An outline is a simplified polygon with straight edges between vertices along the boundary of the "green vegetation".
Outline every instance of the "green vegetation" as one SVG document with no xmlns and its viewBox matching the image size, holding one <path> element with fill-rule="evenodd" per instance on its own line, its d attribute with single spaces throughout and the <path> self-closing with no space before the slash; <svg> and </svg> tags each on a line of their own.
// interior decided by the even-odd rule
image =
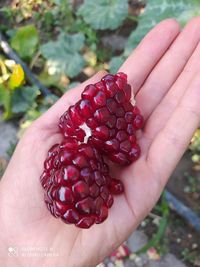
<svg viewBox="0 0 200 267">
<path fill-rule="evenodd" d="M 135 253 L 140 254 L 146 252 L 151 248 L 156 248 L 161 254 L 166 251 L 165 246 L 165 236 L 167 228 L 169 221 L 169 214 L 170 212 L 168 204 L 166 201 L 165 194 L 165 192 L 164 192 L 159 203 L 155 206 L 154 211 L 157 215 L 154 214 L 154 218 L 155 216 L 157 220 L 157 230 L 150 240 L 149 240 L 147 244 L 138 251 Z"/>
<path fill-rule="evenodd" d="M 157 23 L 163 19 L 169 17 L 176 17 L 182 25 L 193 16 L 198 14 L 200 5 L 199 0 L 184 0 L 178 1 L 172 0 L 168 1 L 164 0 L 149 0 L 146 5 L 142 1 L 138 1 L 138 16 L 134 15 L 134 10 L 128 2 L 128 0 L 99 0 L 95 1 L 89 0 L 85 0 L 80 4 L 76 4 L 76 1 L 58 0 L 32 0 L 28 1 L 22 0 L 16 1 L 8 1 L 8 4 L 0 9 L 1 15 L 3 19 L 0 27 L 11 46 L 35 74 L 44 85 L 50 88 L 52 94 L 59 97 L 64 92 L 73 84 L 83 80 L 98 70 L 104 68 L 109 70 L 114 73 L 123 61 L 130 53 L 149 30 Z M 23 82 L 19 83 L 12 88 L 9 78 L 13 70 L 7 64 L 8 58 L 2 55 L 0 65 L 0 104 L 3 108 L 4 112 L 4 119 L 9 119 L 15 117 L 27 116 L 33 109 L 42 110 L 43 100 L 38 90 L 34 85 L 28 84 L 25 77 Z M 124 50 L 117 51 L 103 44 L 101 37 L 107 34 L 118 34 L 119 30 L 123 31 L 129 24 L 129 33 L 125 36 L 127 40 Z M 23 74 L 18 73 L 20 80 Z"/>
</svg>

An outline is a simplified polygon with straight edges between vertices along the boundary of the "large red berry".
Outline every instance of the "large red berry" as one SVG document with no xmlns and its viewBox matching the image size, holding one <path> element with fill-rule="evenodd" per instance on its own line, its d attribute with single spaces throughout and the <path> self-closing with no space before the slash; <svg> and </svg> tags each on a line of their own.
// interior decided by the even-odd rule
<svg viewBox="0 0 200 267">
<path fill-rule="evenodd" d="M 78 102 L 62 115 L 59 125 L 64 136 L 72 136 L 82 143 L 86 135 L 85 131 L 80 127 L 85 124 L 90 130 L 90 135 L 88 142 L 90 145 L 95 147 L 113 161 L 119 164 L 127 165 L 136 160 L 140 154 L 140 150 L 135 135 L 137 130 L 141 129 L 143 125 L 143 119 L 138 108 L 131 103 L 131 96 L 132 92 L 131 87 L 127 82 L 127 77 L 124 73 L 119 73 L 115 75 L 109 74 L 102 78 L 101 81 L 93 85 L 87 85 L 81 96 L 81 100 Z"/>
<path fill-rule="evenodd" d="M 109 175 L 109 170 L 102 157 L 96 149 L 87 144 L 79 144 L 75 139 L 67 138 L 63 143 L 54 145 L 49 151 L 44 164 L 44 170 L 40 180 L 45 191 L 45 201 L 48 208 L 53 215 L 62 219 L 66 223 L 75 225 L 82 228 L 88 228 L 95 223 L 97 224 L 102 222 L 108 217 L 108 209 L 113 205 L 113 194 L 119 194 L 123 192 L 123 185 L 118 179 L 112 179 Z"/>
<path fill-rule="evenodd" d="M 123 192 L 123 185 L 119 180 L 111 178 L 109 174 L 109 168 L 104 161 L 102 155 L 106 155 L 111 160 L 121 165 L 126 165 L 138 159 L 140 152 L 140 148 L 137 143 L 136 135 L 136 131 L 142 128 L 143 124 L 143 119 L 138 108 L 131 103 L 131 87 L 127 82 L 127 76 L 121 72 L 115 75 L 109 74 L 102 78 L 100 82 L 86 86 L 79 101 L 68 109 L 60 118 L 59 125 L 64 141 L 60 144 L 56 144 L 49 150 L 47 158 L 44 163 L 44 170 L 40 179 L 45 192 L 45 201 L 48 208 L 53 215 L 62 219 L 65 223 L 74 224 L 78 227 L 84 228 L 88 228 L 95 223 L 97 224 L 102 222 L 108 217 L 108 209 L 113 205 L 113 194 L 119 194 Z"/>
</svg>

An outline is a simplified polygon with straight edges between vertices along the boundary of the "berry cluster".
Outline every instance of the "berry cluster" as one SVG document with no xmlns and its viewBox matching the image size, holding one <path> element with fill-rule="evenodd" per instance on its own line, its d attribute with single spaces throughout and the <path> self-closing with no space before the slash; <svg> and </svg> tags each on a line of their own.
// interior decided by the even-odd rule
<svg viewBox="0 0 200 267">
<path fill-rule="evenodd" d="M 127 165 L 138 159 L 140 152 L 135 135 L 136 131 L 142 128 L 143 124 L 143 119 L 137 107 L 132 105 L 131 100 L 131 87 L 127 82 L 127 76 L 123 73 L 119 73 L 115 75 L 109 74 L 102 78 L 100 82 L 86 87 L 81 96 L 81 100 L 67 110 L 61 117 L 59 123 L 60 130 L 63 135 L 63 142 L 55 145 L 49 150 L 47 158 L 44 163 L 44 170 L 40 179 L 42 185 L 45 190 L 45 200 L 47 207 L 54 216 L 62 219 L 65 223 L 72 224 L 82 228 L 88 228 L 95 223 L 101 223 L 108 217 L 108 209 L 113 205 L 113 194 L 121 194 L 123 191 L 123 184 L 118 180 L 110 177 L 108 165 L 104 162 L 103 155 L 104 155 L 114 162 L 123 165 Z"/>
</svg>

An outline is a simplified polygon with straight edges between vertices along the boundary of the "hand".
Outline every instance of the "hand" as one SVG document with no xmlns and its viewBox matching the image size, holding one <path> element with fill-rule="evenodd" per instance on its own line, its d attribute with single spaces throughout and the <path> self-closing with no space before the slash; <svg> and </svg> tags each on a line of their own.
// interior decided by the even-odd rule
<svg viewBox="0 0 200 267">
<path fill-rule="evenodd" d="M 43 168 L 43 162 L 50 147 L 62 139 L 57 126 L 59 118 L 64 111 L 79 98 L 81 92 L 87 84 L 97 82 L 106 72 L 99 72 L 93 77 L 76 88 L 68 92 L 47 112 L 32 124 L 19 143 L 0 184 L 0 219 L 1 239 L 0 255 L 2 259 L 2 266 L 24 266 L 93 267 L 124 241 L 153 207 L 158 199 L 169 177 L 188 145 L 192 136 L 200 121 L 200 75 L 199 71 L 200 49 L 200 18 L 195 18 L 180 32 L 179 26 L 176 21 L 169 19 L 158 24 L 144 39 L 119 70 L 126 73 L 136 96 L 137 103 L 145 118 L 145 126 L 139 141 L 142 152 L 140 159 L 128 167 L 113 171 L 113 176 L 121 179 L 125 186 L 125 193 L 115 198 L 114 205 L 110 210 L 108 219 L 102 224 L 93 226 L 87 230 L 82 230 L 70 225 L 66 225 L 60 220 L 53 218 L 47 210 L 43 200 L 43 190 L 39 182 L 39 178 Z M 54 252 L 58 253 L 58 257 L 37 257 L 27 258 L 19 257 L 8 257 L 7 250 L 9 246 L 24 247 L 52 247 Z"/>
</svg>

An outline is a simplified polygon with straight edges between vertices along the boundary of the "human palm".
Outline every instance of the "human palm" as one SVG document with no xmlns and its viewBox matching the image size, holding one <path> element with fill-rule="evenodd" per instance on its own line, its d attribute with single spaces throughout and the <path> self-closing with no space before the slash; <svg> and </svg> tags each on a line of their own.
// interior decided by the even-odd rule
<svg viewBox="0 0 200 267">
<path fill-rule="evenodd" d="M 114 204 L 109 211 L 108 219 L 102 224 L 93 226 L 89 229 L 79 229 L 72 225 L 67 225 L 51 216 L 46 207 L 43 200 L 43 190 L 38 180 L 43 168 L 43 163 L 49 148 L 62 139 L 57 126 L 60 115 L 72 104 L 76 102 L 86 84 L 97 82 L 106 72 L 99 72 L 92 78 L 76 88 L 68 92 L 47 112 L 32 124 L 19 143 L 0 184 L 0 225 L 1 229 L 0 256 L 4 266 L 26 266 L 93 267 L 100 262 L 114 249 L 123 242 L 149 212 L 156 203 L 170 175 L 186 148 L 200 120 L 200 76 L 198 72 L 198 64 L 200 56 L 200 34 L 199 30 L 200 18 L 194 18 L 180 34 L 179 25 L 173 20 L 167 20 L 157 25 L 145 38 L 138 47 L 122 66 L 119 70 L 127 73 L 129 82 L 132 86 L 137 103 L 145 119 L 145 126 L 139 137 L 142 154 L 138 161 L 127 167 L 121 168 L 111 165 L 112 176 L 122 180 L 125 187 L 125 193 L 115 198 Z M 6 249 L 11 246 L 22 247 L 26 246 L 37 247 L 52 247 L 57 256 L 53 257 L 38 257 L 26 258 L 19 255 L 17 258 L 8 257 Z"/>
</svg>

